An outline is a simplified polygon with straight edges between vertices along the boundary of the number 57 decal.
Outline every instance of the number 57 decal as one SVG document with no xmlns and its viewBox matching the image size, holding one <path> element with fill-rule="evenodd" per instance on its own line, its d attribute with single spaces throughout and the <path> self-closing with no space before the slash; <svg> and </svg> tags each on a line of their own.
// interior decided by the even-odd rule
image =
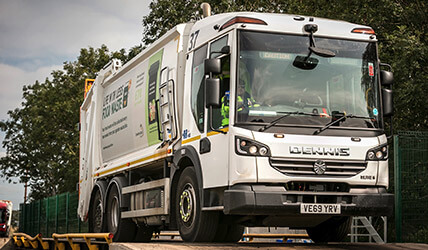
<svg viewBox="0 0 428 250">
<path fill-rule="evenodd" d="M 199 32 L 199 30 L 196 31 L 190 35 L 190 40 L 189 49 L 188 49 L 189 51 L 195 48 L 196 44 L 196 42 Z"/>
</svg>

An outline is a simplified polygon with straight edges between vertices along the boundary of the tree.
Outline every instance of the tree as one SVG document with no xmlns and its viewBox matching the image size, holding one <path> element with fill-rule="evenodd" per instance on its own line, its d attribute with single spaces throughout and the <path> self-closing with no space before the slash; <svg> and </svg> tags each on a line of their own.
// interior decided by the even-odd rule
<svg viewBox="0 0 428 250">
<path fill-rule="evenodd" d="M 76 128 L 79 119 L 79 109 L 83 99 L 84 84 L 85 78 L 94 78 L 96 73 L 113 58 L 118 58 L 127 62 L 141 50 L 141 46 L 133 47 L 127 55 L 124 49 L 117 52 L 110 53 L 106 46 L 97 49 L 91 48 L 81 50 L 76 62 L 65 62 L 62 70 L 52 71 L 51 76 L 52 80 L 47 79 L 42 83 L 36 81 L 33 85 L 23 86 L 23 98 L 22 107 L 8 112 L 9 120 L 0 122 L 0 129 L 6 133 L 3 145 L 7 149 L 6 156 L 0 159 L 0 174 L 8 179 L 15 177 L 20 177 L 21 182 L 27 182 L 32 190 L 30 196 L 34 200 L 69 191 L 75 191 L 78 180 L 79 152 L 79 133 Z"/>
</svg>

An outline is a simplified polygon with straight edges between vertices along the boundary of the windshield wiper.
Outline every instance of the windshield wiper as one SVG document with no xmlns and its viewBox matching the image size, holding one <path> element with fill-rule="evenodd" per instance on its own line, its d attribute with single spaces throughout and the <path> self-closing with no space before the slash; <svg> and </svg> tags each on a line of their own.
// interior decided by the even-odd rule
<svg viewBox="0 0 428 250">
<path fill-rule="evenodd" d="M 332 116 L 333 120 L 325 125 L 321 128 L 314 131 L 313 135 L 317 135 L 324 131 L 325 130 L 338 123 L 347 119 L 348 118 L 352 118 L 367 119 L 371 119 L 371 117 L 357 116 L 351 114 L 347 115 L 345 114 L 347 113 L 341 113 L 333 111 L 333 112 Z"/>
<path fill-rule="evenodd" d="M 308 113 L 297 111 L 293 112 L 276 112 L 279 113 L 283 113 L 285 114 L 281 116 L 271 122 L 263 127 L 259 129 L 259 132 L 262 132 L 271 127 L 275 125 L 282 119 L 291 115 L 305 115 L 314 116 L 318 116 L 318 114 L 310 113 Z"/>
</svg>

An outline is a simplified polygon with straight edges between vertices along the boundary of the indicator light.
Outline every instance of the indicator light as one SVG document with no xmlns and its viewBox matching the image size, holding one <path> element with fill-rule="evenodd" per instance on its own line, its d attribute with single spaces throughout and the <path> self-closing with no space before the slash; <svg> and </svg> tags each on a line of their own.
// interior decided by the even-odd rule
<svg viewBox="0 0 428 250">
<path fill-rule="evenodd" d="M 355 28 L 350 32 L 353 33 L 357 33 L 364 34 L 375 35 L 375 33 L 373 29 L 369 28 Z"/>
<path fill-rule="evenodd" d="M 234 24 L 238 23 L 242 23 L 257 24 L 267 25 L 267 23 L 262 20 L 254 18 L 244 17 L 235 17 L 228 21 L 224 24 L 223 24 L 219 30 L 220 31 Z"/>
</svg>

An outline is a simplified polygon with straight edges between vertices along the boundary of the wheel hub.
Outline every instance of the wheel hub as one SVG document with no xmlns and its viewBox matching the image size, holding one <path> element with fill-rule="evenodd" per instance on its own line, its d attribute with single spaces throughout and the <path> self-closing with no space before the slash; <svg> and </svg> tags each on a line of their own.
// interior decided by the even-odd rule
<svg viewBox="0 0 428 250">
<path fill-rule="evenodd" d="M 97 232 L 101 232 L 102 228 L 102 216 L 103 212 L 102 203 L 100 199 L 97 205 L 95 212 L 95 216 L 94 221 L 95 227 L 97 230 Z"/>
<path fill-rule="evenodd" d="M 193 209 L 194 209 L 193 205 L 194 195 L 194 191 L 193 187 L 189 184 L 185 188 L 180 196 L 180 200 L 179 205 L 181 218 L 183 222 L 189 222 L 190 219 L 193 213 Z"/>
</svg>

